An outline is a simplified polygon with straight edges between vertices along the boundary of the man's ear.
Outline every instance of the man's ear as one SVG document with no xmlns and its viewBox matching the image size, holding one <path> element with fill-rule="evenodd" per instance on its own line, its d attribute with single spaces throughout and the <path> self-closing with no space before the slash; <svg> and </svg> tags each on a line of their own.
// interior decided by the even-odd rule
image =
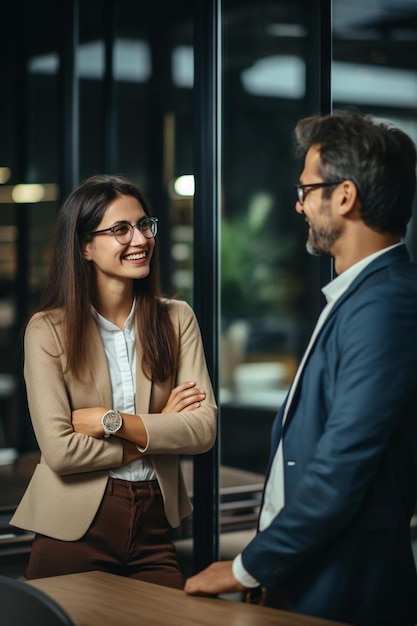
<svg viewBox="0 0 417 626">
<path fill-rule="evenodd" d="M 345 180 L 339 186 L 338 194 L 339 204 L 339 215 L 345 215 L 349 214 L 353 210 L 358 209 L 360 204 L 358 191 L 356 186 L 354 182 L 350 180 Z"/>
</svg>

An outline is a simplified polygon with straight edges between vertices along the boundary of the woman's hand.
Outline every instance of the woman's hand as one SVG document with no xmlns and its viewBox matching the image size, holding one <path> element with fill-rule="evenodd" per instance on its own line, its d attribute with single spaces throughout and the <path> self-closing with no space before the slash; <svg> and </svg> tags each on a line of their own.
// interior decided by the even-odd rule
<svg viewBox="0 0 417 626">
<path fill-rule="evenodd" d="M 77 409 L 72 411 L 72 421 L 74 432 L 96 438 L 100 438 L 104 436 L 104 430 L 101 422 L 101 418 L 108 409 L 104 407 L 92 407 L 90 408 Z"/>
<path fill-rule="evenodd" d="M 133 461 L 137 460 L 141 456 L 136 446 L 133 442 L 127 440 L 123 440 L 123 460 L 122 465 L 125 465 Z"/>
<path fill-rule="evenodd" d="M 201 403 L 206 397 L 205 391 L 196 387 L 196 381 L 189 381 L 191 382 L 184 383 L 174 388 L 171 392 L 168 400 L 165 406 L 160 413 L 173 413 L 177 412 L 190 411 L 200 407 Z"/>
</svg>

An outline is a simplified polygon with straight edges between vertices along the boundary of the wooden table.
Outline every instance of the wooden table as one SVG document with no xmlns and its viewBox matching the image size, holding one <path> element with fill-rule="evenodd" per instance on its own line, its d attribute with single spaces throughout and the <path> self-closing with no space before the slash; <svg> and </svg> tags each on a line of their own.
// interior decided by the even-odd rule
<svg viewBox="0 0 417 626">
<path fill-rule="evenodd" d="M 102 572 L 95 571 L 33 580 L 27 582 L 50 596 L 62 606 L 79 626 L 262 626 L 342 626 L 340 623 L 298 615 L 233 600 L 190 596 L 181 591 Z"/>
</svg>

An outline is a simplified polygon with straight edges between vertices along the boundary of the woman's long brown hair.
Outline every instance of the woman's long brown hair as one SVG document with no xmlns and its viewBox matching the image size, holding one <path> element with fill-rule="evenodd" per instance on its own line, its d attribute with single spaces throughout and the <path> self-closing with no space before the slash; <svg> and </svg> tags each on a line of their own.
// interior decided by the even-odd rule
<svg viewBox="0 0 417 626">
<path fill-rule="evenodd" d="M 83 244 L 91 240 L 89 233 L 97 228 L 108 205 L 120 195 L 133 196 L 138 200 L 147 215 L 151 216 L 149 205 L 139 188 L 123 177 L 110 175 L 97 175 L 86 180 L 69 195 L 59 212 L 56 224 L 54 244 L 48 277 L 38 311 L 47 311 L 59 309 L 63 312 L 67 368 L 81 381 L 86 367 L 90 333 L 93 322 L 91 307 L 94 301 L 95 278 L 93 265 L 82 255 Z M 166 301 L 160 298 L 158 245 L 156 240 L 150 271 L 146 278 L 134 280 L 135 310 L 137 334 L 143 348 L 142 370 L 150 379 L 164 381 L 173 373 L 178 356 L 177 341 Z"/>
</svg>

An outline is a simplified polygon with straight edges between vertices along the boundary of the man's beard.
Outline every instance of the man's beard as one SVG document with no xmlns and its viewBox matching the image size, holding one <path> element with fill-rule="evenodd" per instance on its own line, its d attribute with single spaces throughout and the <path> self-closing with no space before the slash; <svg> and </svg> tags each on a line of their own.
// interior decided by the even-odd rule
<svg viewBox="0 0 417 626">
<path fill-rule="evenodd" d="M 327 229 L 321 228 L 317 230 L 312 226 L 310 224 L 310 234 L 306 244 L 306 248 L 309 254 L 316 256 L 325 255 L 331 255 L 330 251 L 333 244 L 336 242 L 340 235 L 340 231 L 330 225 Z"/>
</svg>

